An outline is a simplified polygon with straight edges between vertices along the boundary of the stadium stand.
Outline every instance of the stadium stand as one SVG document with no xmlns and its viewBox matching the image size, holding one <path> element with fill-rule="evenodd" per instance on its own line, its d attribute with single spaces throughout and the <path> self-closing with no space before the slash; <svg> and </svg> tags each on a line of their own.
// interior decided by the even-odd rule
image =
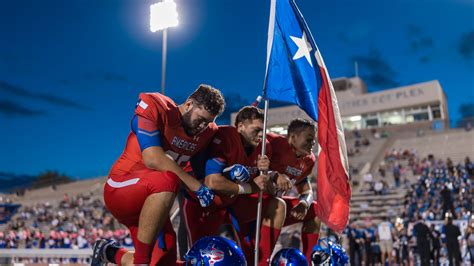
<svg viewBox="0 0 474 266">
<path fill-rule="evenodd" d="M 350 251 L 351 259 L 353 264 L 358 264 L 371 258 L 375 258 L 370 264 L 381 261 L 381 255 L 376 225 L 380 225 L 386 217 L 395 229 L 392 253 L 397 257 L 397 261 L 411 261 L 413 264 L 418 257 L 412 228 L 417 222 L 417 217 L 421 217 L 424 222 L 434 226 L 431 232 L 443 232 L 445 215 L 448 212 L 462 229 L 469 227 L 468 223 L 472 222 L 472 209 L 474 190 L 472 183 L 474 176 L 473 165 L 469 158 L 474 154 L 474 132 L 457 129 L 444 132 L 419 131 L 409 130 L 399 132 L 393 131 L 383 146 L 383 152 L 378 154 L 368 172 L 363 171 L 352 177 L 354 191 L 351 203 L 351 223 L 345 234 L 346 246 Z M 442 255 L 447 256 L 446 246 L 440 244 Z M 465 261 L 469 256 L 467 250 L 463 246 Z M 379 192 L 375 188 L 377 183 L 382 184 Z M 439 239 L 445 241 L 445 235 L 441 234 Z M 438 261 L 446 262 L 446 258 L 442 257 Z M 467 244 L 463 239 L 462 243 Z"/>
</svg>

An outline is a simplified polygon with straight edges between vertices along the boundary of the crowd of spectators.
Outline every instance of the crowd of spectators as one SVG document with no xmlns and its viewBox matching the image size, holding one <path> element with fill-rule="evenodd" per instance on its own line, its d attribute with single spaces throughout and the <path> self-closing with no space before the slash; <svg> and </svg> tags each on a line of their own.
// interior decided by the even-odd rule
<svg viewBox="0 0 474 266">
<path fill-rule="evenodd" d="M 423 220 L 421 216 L 413 222 L 405 223 L 399 217 L 394 223 L 387 218 L 376 225 L 369 220 L 362 222 L 353 220 L 343 233 L 350 260 L 352 265 L 385 265 L 381 262 L 389 262 L 389 265 L 440 265 L 449 261 L 454 265 L 460 265 L 462 261 L 470 260 L 472 266 L 474 263 L 474 221 L 470 220 L 466 230 L 462 232 L 459 226 L 454 224 L 452 218 L 448 218 L 441 222 L 433 223 Z M 466 252 L 461 255 L 461 248 L 464 244 L 466 248 Z"/>
<path fill-rule="evenodd" d="M 372 192 L 376 195 L 386 195 L 390 190 L 390 186 L 386 180 L 382 178 L 383 179 L 379 179 L 375 180 L 372 174 L 373 173 L 368 172 L 362 176 L 363 183 L 363 187 L 361 188 L 361 192 L 368 192 L 366 191 Z"/>
<path fill-rule="evenodd" d="M 83 249 L 91 247 L 96 238 L 113 238 L 125 246 L 132 246 L 132 240 L 127 230 L 117 223 L 106 209 L 101 200 L 91 194 L 85 195 L 81 194 L 72 198 L 67 195 L 59 202 L 55 204 L 47 202 L 38 203 L 31 206 L 23 206 L 10 222 L 6 225 L 4 230 L 0 230 L 0 248 L 25 248 L 29 249 L 62 248 Z"/>
<path fill-rule="evenodd" d="M 449 158 L 446 160 L 437 159 L 431 155 L 427 158 L 421 159 L 416 155 L 416 151 L 403 151 L 400 156 L 408 160 L 408 171 L 412 171 L 414 176 L 418 177 L 417 181 L 409 186 L 409 196 L 405 206 L 405 210 L 402 216 L 413 220 L 417 215 L 421 215 L 424 220 L 443 220 L 446 213 L 450 213 L 456 219 L 469 219 L 472 213 L 472 209 L 474 190 L 472 183 L 474 176 L 474 166 L 468 157 L 466 157 L 464 163 L 458 163 L 456 166 Z M 394 177 L 396 181 L 396 169 L 402 168 L 400 164 L 396 164 L 394 168 Z M 397 157 L 391 156 L 387 159 L 392 160 Z"/>
<path fill-rule="evenodd" d="M 385 158 L 379 170 L 381 180 L 375 180 L 371 173 L 362 176 L 363 184 L 369 184 L 369 190 L 374 190 L 374 194 L 379 194 L 374 188 L 377 181 L 387 185 L 385 172 L 392 171 L 395 187 L 404 186 L 408 191 L 403 211 L 396 221 L 387 220 L 374 226 L 369 219 L 365 222 L 353 221 L 347 228 L 345 232 L 352 265 L 372 265 L 387 260 L 403 265 L 412 265 L 416 261 L 423 265 L 439 265 L 441 258 L 452 261 L 452 265 L 458 265 L 461 256 L 459 240 L 466 245 L 472 263 L 474 263 L 474 223 L 472 209 L 474 190 L 473 182 L 474 174 L 474 166 L 469 157 L 465 158 L 464 162 L 455 164 L 449 158 L 445 160 L 437 159 L 431 155 L 421 160 L 415 150 L 406 150 L 394 149 L 386 153 Z M 453 224 L 451 220 L 463 220 L 469 222 L 466 232 L 461 232 L 458 226 Z M 416 180 L 411 184 L 405 177 L 411 171 Z"/>
</svg>

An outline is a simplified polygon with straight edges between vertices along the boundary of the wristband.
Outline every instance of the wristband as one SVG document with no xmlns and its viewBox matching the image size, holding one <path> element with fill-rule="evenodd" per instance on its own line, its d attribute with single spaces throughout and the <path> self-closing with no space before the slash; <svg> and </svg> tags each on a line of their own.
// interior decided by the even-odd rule
<svg viewBox="0 0 474 266">
<path fill-rule="evenodd" d="M 239 195 L 244 194 L 251 194 L 252 188 L 250 184 L 248 183 L 240 183 L 242 184 L 237 184 L 238 186 L 238 193 Z"/>
<path fill-rule="evenodd" d="M 309 209 L 309 207 L 308 203 L 304 200 L 301 200 L 298 202 L 304 205 L 306 209 Z"/>
<path fill-rule="evenodd" d="M 300 202 L 301 203 L 302 203 L 307 207 L 305 208 L 309 208 L 312 203 L 313 199 L 313 195 L 312 191 L 305 191 L 299 196 Z"/>
</svg>

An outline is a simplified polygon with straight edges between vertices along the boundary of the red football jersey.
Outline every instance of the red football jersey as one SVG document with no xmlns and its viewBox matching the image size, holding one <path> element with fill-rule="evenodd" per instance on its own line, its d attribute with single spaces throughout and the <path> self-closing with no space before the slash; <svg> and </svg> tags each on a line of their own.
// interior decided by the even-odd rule
<svg viewBox="0 0 474 266">
<path fill-rule="evenodd" d="M 182 117 L 177 105 L 169 98 L 158 93 L 141 93 L 134 114 L 145 119 L 138 121 L 139 127 L 151 132 L 158 130 L 161 146 L 166 153 L 178 163 L 182 168 L 189 166 L 188 162 L 191 157 L 207 147 L 218 129 L 216 123 L 210 123 L 207 128 L 195 136 L 190 136 L 186 134 L 182 125 Z M 136 136 L 134 132 L 130 132 L 127 141 L 126 146 L 122 154 L 112 167 L 109 175 L 121 175 L 130 173 L 134 171 L 146 168 L 143 162 L 140 147 Z"/>
<path fill-rule="evenodd" d="M 235 127 L 231 126 L 219 126 L 219 129 L 209 147 L 210 150 L 209 155 L 210 158 L 219 158 L 220 160 L 225 162 L 226 167 L 236 164 L 240 164 L 246 167 L 251 175 L 252 178 L 258 176 L 259 172 L 257 166 L 257 161 L 258 157 L 261 153 L 261 143 L 248 155 L 242 142 L 242 138 Z M 267 140 L 266 153 L 270 160 L 272 152 Z"/>
<path fill-rule="evenodd" d="M 252 178 L 254 178 L 259 175 L 259 171 L 257 167 L 257 161 L 258 157 L 261 153 L 261 143 L 248 155 L 247 154 L 240 135 L 235 127 L 231 126 L 219 126 L 219 129 L 209 147 L 209 158 L 217 158 L 221 161 L 225 162 L 226 167 L 236 164 L 241 164 L 247 168 Z M 236 197 L 220 196 L 216 196 L 215 203 L 219 206 L 226 206 L 232 203 Z M 271 161 L 272 148 L 267 140 L 266 150 L 266 154 Z"/>
<path fill-rule="evenodd" d="M 311 173 L 312 169 L 315 164 L 315 157 L 313 153 L 309 155 L 302 157 L 298 158 L 293 150 L 286 137 L 272 133 L 268 133 L 267 137 L 272 147 L 272 153 L 271 164 L 270 169 L 286 175 L 297 182 L 306 177 Z"/>
</svg>

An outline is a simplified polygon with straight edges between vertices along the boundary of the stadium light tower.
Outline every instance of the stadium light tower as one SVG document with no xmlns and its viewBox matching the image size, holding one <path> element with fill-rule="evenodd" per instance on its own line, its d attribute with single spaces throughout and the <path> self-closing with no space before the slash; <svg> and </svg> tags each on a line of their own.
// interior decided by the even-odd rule
<svg viewBox="0 0 474 266">
<path fill-rule="evenodd" d="M 165 92 L 166 60 L 167 48 L 167 29 L 170 27 L 176 27 L 179 23 L 178 18 L 178 14 L 176 8 L 176 3 L 172 0 L 163 0 L 162 2 L 156 3 L 150 6 L 150 32 L 156 32 L 162 29 L 163 33 L 162 58 L 162 72 L 161 89 L 161 93 L 164 94 Z"/>
</svg>

